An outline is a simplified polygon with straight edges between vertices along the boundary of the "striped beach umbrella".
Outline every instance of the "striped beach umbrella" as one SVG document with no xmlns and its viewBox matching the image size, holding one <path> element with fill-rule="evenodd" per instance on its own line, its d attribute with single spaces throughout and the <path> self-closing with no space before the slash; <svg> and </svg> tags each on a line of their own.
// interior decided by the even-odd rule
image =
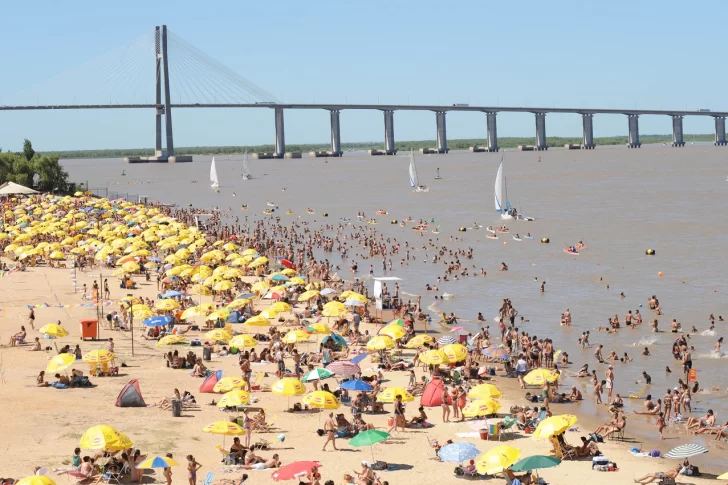
<svg viewBox="0 0 728 485">
<path fill-rule="evenodd" d="M 437 339 L 438 344 L 442 346 L 445 345 L 452 344 L 458 342 L 458 340 L 457 339 L 453 337 L 448 335 L 445 335 Z"/>
<path fill-rule="evenodd" d="M 708 452 L 708 449 L 701 445 L 692 443 L 678 446 L 674 448 L 664 455 L 666 458 L 675 459 L 683 459 L 688 458 Z"/>
</svg>

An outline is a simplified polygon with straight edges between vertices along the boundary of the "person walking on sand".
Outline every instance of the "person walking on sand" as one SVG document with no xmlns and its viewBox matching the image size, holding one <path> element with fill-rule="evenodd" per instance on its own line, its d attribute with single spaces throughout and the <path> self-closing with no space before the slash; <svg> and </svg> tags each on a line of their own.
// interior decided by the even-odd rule
<svg viewBox="0 0 728 485">
<path fill-rule="evenodd" d="M 449 395 L 447 387 L 443 386 L 443 389 L 441 395 L 442 404 L 441 402 L 442 412 L 442 416 L 443 422 L 449 422 L 450 411 L 449 402 Z"/>
<path fill-rule="evenodd" d="M 34 326 L 35 316 L 34 309 L 32 308 L 31 307 L 30 312 L 28 319 L 28 322 L 32 329 L 35 330 Z"/>
<path fill-rule="evenodd" d="M 326 452 L 326 447 L 329 442 L 331 442 L 335 451 L 339 451 L 336 447 L 336 436 L 335 438 L 336 425 L 333 418 L 335 413 L 331 412 L 330 411 L 328 419 L 324 422 L 324 431 L 327 436 L 327 439 L 323 446 L 322 450 Z"/>
<path fill-rule="evenodd" d="M 197 471 L 203 466 L 197 462 L 192 454 L 186 456 L 188 463 L 187 467 L 188 473 L 188 481 L 189 485 L 196 485 L 197 478 Z"/>
<path fill-rule="evenodd" d="M 607 403 L 611 402 L 612 391 L 614 386 L 614 380 L 613 365 L 609 365 L 607 371 L 605 372 L 606 382 L 606 387 L 608 396 L 607 397 Z"/>
</svg>

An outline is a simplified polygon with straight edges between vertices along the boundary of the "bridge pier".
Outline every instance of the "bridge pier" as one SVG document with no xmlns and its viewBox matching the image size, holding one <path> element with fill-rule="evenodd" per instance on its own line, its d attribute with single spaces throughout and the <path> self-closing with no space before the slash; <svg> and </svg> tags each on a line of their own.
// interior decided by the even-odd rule
<svg viewBox="0 0 728 485">
<path fill-rule="evenodd" d="M 384 110 L 385 145 L 384 151 L 386 155 L 396 155 L 397 152 L 395 144 L 394 131 L 393 110 Z"/>
<path fill-rule="evenodd" d="M 497 112 L 486 112 L 487 140 L 487 152 L 498 152 L 499 150 L 497 136 Z"/>
<path fill-rule="evenodd" d="M 633 114 L 628 115 L 628 139 L 627 148 L 640 148 L 641 144 L 639 138 L 639 115 Z"/>
<path fill-rule="evenodd" d="M 725 117 L 721 116 L 715 116 L 715 140 L 714 145 L 719 146 L 724 146 L 728 143 L 726 142 L 725 129 Z"/>
<path fill-rule="evenodd" d="M 535 150 L 539 151 L 548 149 L 548 146 L 546 140 L 545 119 L 546 113 L 535 113 L 536 129 L 536 143 Z"/>
<path fill-rule="evenodd" d="M 161 75 L 161 64 L 162 60 L 160 34 L 160 26 L 155 26 L 155 54 L 156 76 L 155 104 L 158 106 L 155 109 L 155 127 L 156 131 L 155 146 L 155 157 L 163 157 L 162 144 L 162 115 L 164 112 L 163 108 L 159 107 L 162 103 L 161 90 L 162 90 L 161 85 L 162 80 Z"/>
<path fill-rule="evenodd" d="M 341 148 L 340 125 L 340 110 L 331 110 L 330 113 L 331 144 L 330 147 L 331 151 L 330 156 L 339 157 L 343 155 L 343 152 Z"/>
<path fill-rule="evenodd" d="M 595 147 L 593 132 L 593 114 L 587 113 L 582 114 L 583 122 L 583 132 L 582 149 L 594 149 Z"/>
<path fill-rule="evenodd" d="M 284 113 L 283 108 L 277 107 L 275 109 L 275 152 L 274 150 L 273 158 L 281 159 L 285 157 L 285 138 L 284 117 Z"/>
<path fill-rule="evenodd" d="M 672 116 L 673 134 L 673 138 L 672 147 L 682 147 L 686 144 L 684 143 L 683 126 L 683 116 L 675 115 Z"/>
<path fill-rule="evenodd" d="M 448 152 L 447 144 L 446 123 L 446 112 L 442 111 L 436 111 L 436 125 L 437 129 L 436 138 L 437 145 L 436 152 L 441 154 Z"/>
</svg>

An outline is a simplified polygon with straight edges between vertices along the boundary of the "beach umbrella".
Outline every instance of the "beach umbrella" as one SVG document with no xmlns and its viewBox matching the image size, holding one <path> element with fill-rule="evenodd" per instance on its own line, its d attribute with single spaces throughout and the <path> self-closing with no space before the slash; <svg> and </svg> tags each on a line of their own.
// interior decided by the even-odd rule
<svg viewBox="0 0 728 485">
<path fill-rule="evenodd" d="M 342 308 L 332 307 L 328 307 L 330 308 L 324 308 L 324 309 L 321 314 L 322 316 L 327 317 L 338 317 L 346 315 L 348 312 L 348 308 L 347 310 L 345 306 L 342 310 Z"/>
<path fill-rule="evenodd" d="M 309 290 L 299 295 L 298 300 L 299 301 L 307 301 L 315 296 L 320 294 L 320 292 L 316 290 Z"/>
<path fill-rule="evenodd" d="M 50 323 L 50 324 L 45 325 L 39 329 L 39 332 L 48 335 L 55 337 L 64 337 L 69 335 L 68 331 L 59 324 Z"/>
<path fill-rule="evenodd" d="M 532 435 L 535 439 L 539 439 L 546 440 L 563 433 L 571 427 L 577 422 L 577 417 L 573 415 L 559 415 L 548 417 L 540 422 L 534 431 Z"/>
<path fill-rule="evenodd" d="M 291 311 L 292 309 L 291 305 L 285 302 L 278 302 L 274 304 L 268 309 L 271 309 L 277 312 L 284 312 Z"/>
<path fill-rule="evenodd" d="M 288 283 L 291 285 L 304 285 L 305 283 L 305 279 L 301 276 L 295 276 L 291 278 L 290 279 Z"/>
<path fill-rule="evenodd" d="M 497 348 L 493 349 L 488 347 L 481 352 L 489 357 L 499 359 L 506 360 L 510 358 L 510 354 L 507 349 L 501 348 Z"/>
<path fill-rule="evenodd" d="M 334 301 L 327 302 L 324 306 L 324 309 L 330 308 L 333 309 L 337 309 L 346 310 L 346 308 L 344 304 L 340 302 L 334 300 Z"/>
<path fill-rule="evenodd" d="M 331 334 L 332 330 L 326 325 L 320 322 L 316 322 L 306 327 L 306 331 L 312 334 L 321 334 L 326 335 Z"/>
<path fill-rule="evenodd" d="M 378 333 L 380 335 L 384 335 L 396 340 L 403 338 L 406 334 L 406 330 L 402 327 L 395 324 L 396 325 L 388 325 L 381 329 Z"/>
<path fill-rule="evenodd" d="M 728 480 L 728 472 L 722 474 L 717 477 L 716 478 L 720 480 Z"/>
<path fill-rule="evenodd" d="M 214 284 L 213 289 L 213 290 L 218 291 L 226 291 L 231 289 L 235 287 L 234 283 L 231 283 L 233 282 L 227 280 L 223 280 Z"/>
<path fill-rule="evenodd" d="M 245 321 L 245 324 L 248 326 L 261 327 L 270 325 L 270 322 L 264 317 L 260 315 L 255 315 L 257 316 L 253 316 Z"/>
<path fill-rule="evenodd" d="M 373 450 L 372 446 L 377 443 L 384 441 L 390 437 L 389 433 L 379 430 L 374 429 L 370 430 L 366 430 L 359 433 L 349 441 L 349 445 L 357 447 L 366 446 L 370 446 L 372 454 L 372 462 L 374 462 Z"/>
<path fill-rule="evenodd" d="M 206 319 L 208 321 L 226 320 L 230 315 L 232 311 L 227 308 L 221 308 L 209 314 Z"/>
<path fill-rule="evenodd" d="M 218 402 L 218 408 L 235 407 L 241 406 L 248 403 L 250 399 L 250 393 L 241 389 L 234 389 L 224 394 Z"/>
<path fill-rule="evenodd" d="M 46 368 L 46 373 L 54 374 L 66 369 L 75 362 L 75 356 L 72 354 L 64 353 L 55 356 L 50 360 Z"/>
<path fill-rule="evenodd" d="M 271 278 L 272 281 L 279 282 L 284 282 L 289 281 L 289 277 L 285 275 L 281 274 L 274 274 Z"/>
<path fill-rule="evenodd" d="M 138 469 L 145 469 L 164 468 L 168 468 L 174 466 L 179 466 L 178 462 L 171 458 L 156 455 L 156 456 L 151 457 L 144 460 L 135 467 Z"/>
<path fill-rule="evenodd" d="M 406 390 L 402 388 L 396 387 L 391 387 L 382 391 L 378 394 L 376 398 L 377 402 L 391 403 L 395 402 L 397 396 L 402 396 L 402 402 L 410 402 L 414 401 L 414 396 Z"/>
<path fill-rule="evenodd" d="M 241 334 L 234 337 L 230 340 L 229 345 L 232 347 L 239 348 L 254 347 L 259 344 L 256 339 L 249 335 L 245 334 Z"/>
<path fill-rule="evenodd" d="M 237 310 L 242 308 L 249 304 L 251 300 L 247 299 L 236 299 L 226 305 L 226 308 Z"/>
<path fill-rule="evenodd" d="M 468 417 L 476 417 L 494 414 L 500 409 L 501 405 L 496 401 L 491 398 L 483 398 L 468 402 L 462 411 L 463 416 Z"/>
<path fill-rule="evenodd" d="M 676 447 L 672 449 L 664 455 L 666 458 L 675 459 L 683 459 L 688 458 L 708 452 L 708 449 L 701 445 L 697 444 L 684 444 Z"/>
<path fill-rule="evenodd" d="M 169 316 L 163 315 L 165 316 L 155 316 L 144 319 L 142 323 L 146 326 L 150 327 L 165 326 L 172 322 L 173 318 Z"/>
<path fill-rule="evenodd" d="M 271 474 L 274 481 L 298 479 L 309 474 L 314 467 L 319 468 L 323 466 L 319 461 L 299 461 L 283 466 Z"/>
<path fill-rule="evenodd" d="M 322 344 L 326 344 L 329 340 L 333 340 L 335 345 L 341 346 L 348 349 L 348 345 L 345 338 L 339 334 L 334 332 L 332 332 L 323 338 L 321 342 Z"/>
<path fill-rule="evenodd" d="M 279 380 L 271 386 L 271 391 L 275 394 L 289 397 L 306 394 L 306 389 L 302 382 L 296 378 L 286 377 Z"/>
<path fill-rule="evenodd" d="M 432 343 L 434 340 L 434 338 L 428 335 L 417 335 L 409 340 L 406 345 L 407 348 L 417 348 L 423 346 L 423 345 Z"/>
<path fill-rule="evenodd" d="M 438 349 L 433 349 L 427 351 L 420 354 L 419 360 L 424 363 L 430 365 L 435 365 L 448 364 L 450 361 L 448 357 L 442 350 Z"/>
<path fill-rule="evenodd" d="M 539 455 L 534 455 L 520 460 L 509 467 L 513 471 L 519 472 L 550 468 L 560 464 L 561 460 L 555 457 Z"/>
<path fill-rule="evenodd" d="M 321 390 L 315 391 L 306 394 L 302 400 L 303 404 L 320 409 L 337 409 L 340 407 L 340 403 L 336 396 L 329 392 Z"/>
<path fill-rule="evenodd" d="M 131 273 L 138 271 L 140 269 L 140 265 L 135 261 L 129 261 L 125 263 L 121 266 L 121 267 L 124 272 Z"/>
<path fill-rule="evenodd" d="M 160 310 L 167 311 L 176 309 L 180 307 L 179 302 L 173 299 L 163 299 L 155 302 L 154 309 Z"/>
<path fill-rule="evenodd" d="M 322 380 L 334 376 L 333 372 L 325 368 L 315 368 L 304 375 L 301 382 L 310 382 L 318 380 Z"/>
<path fill-rule="evenodd" d="M 104 363 L 111 362 L 115 358 L 115 354 L 107 349 L 96 349 L 89 352 L 82 357 L 83 361 L 87 363 Z"/>
<path fill-rule="evenodd" d="M 499 445 L 477 458 L 476 463 L 477 472 L 480 474 L 486 474 L 493 475 L 501 472 L 513 464 L 519 459 L 521 452 L 518 448 L 506 445 Z"/>
<path fill-rule="evenodd" d="M 458 341 L 457 339 L 451 336 L 447 335 L 444 335 L 437 339 L 438 344 L 442 346 L 446 346 L 445 345 L 457 343 Z"/>
<path fill-rule="evenodd" d="M 235 389 L 241 388 L 245 385 L 244 381 L 240 378 L 232 376 L 222 377 L 213 387 L 213 392 L 218 393 L 226 393 Z"/>
<path fill-rule="evenodd" d="M 50 478 L 44 475 L 35 475 L 26 477 L 16 482 L 16 485 L 56 485 L 56 482 Z"/>
<path fill-rule="evenodd" d="M 326 368 L 338 376 L 343 377 L 349 377 L 361 374 L 361 369 L 358 365 L 348 361 L 336 361 L 330 363 Z"/>
<path fill-rule="evenodd" d="M 460 463 L 474 459 L 481 454 L 480 450 L 473 444 L 468 442 L 454 442 L 452 443 L 441 447 L 437 454 L 443 462 L 451 462 Z"/>
<path fill-rule="evenodd" d="M 170 298 L 177 297 L 183 295 L 178 291 L 171 290 L 161 294 L 162 298 Z"/>
<path fill-rule="evenodd" d="M 202 428 L 202 432 L 213 434 L 226 436 L 243 435 L 247 433 L 242 427 L 237 424 L 233 422 L 227 421 L 216 421 Z"/>
<path fill-rule="evenodd" d="M 280 313 L 272 308 L 268 308 L 260 313 L 260 317 L 261 316 L 267 319 L 272 319 L 276 317 L 277 317 L 278 313 Z"/>
<path fill-rule="evenodd" d="M 257 293 L 261 293 L 265 290 L 269 288 L 271 286 L 265 281 L 258 281 L 252 285 L 251 290 L 252 291 Z"/>
<path fill-rule="evenodd" d="M 297 329 L 296 330 L 292 330 L 283 336 L 282 341 L 284 343 L 293 343 L 302 342 L 308 340 L 309 336 L 308 332 L 303 330 Z"/>
<path fill-rule="evenodd" d="M 330 295 L 336 293 L 336 290 L 335 290 L 331 288 L 325 288 L 320 290 L 320 294 L 325 296 Z"/>
<path fill-rule="evenodd" d="M 118 451 L 133 447 L 133 442 L 124 434 L 112 427 L 107 425 L 99 425 L 88 428 L 83 434 L 80 440 L 80 446 L 82 449 L 93 450 Z"/>
<path fill-rule="evenodd" d="M 214 329 L 204 334 L 204 338 L 214 341 L 223 341 L 227 342 L 227 341 L 231 340 L 232 336 L 226 330 L 222 329 Z"/>
<path fill-rule="evenodd" d="M 468 351 L 466 347 L 460 344 L 455 343 L 453 344 L 448 344 L 440 349 L 446 354 L 448 358 L 451 363 L 456 362 L 462 361 L 466 359 L 468 355 Z"/>
<path fill-rule="evenodd" d="M 552 371 L 542 368 L 538 368 L 529 372 L 524 378 L 524 382 L 530 385 L 541 385 L 545 382 L 553 382 L 558 378 Z"/>
<path fill-rule="evenodd" d="M 340 388 L 345 390 L 354 391 L 367 392 L 373 390 L 372 386 L 365 382 L 360 380 L 350 380 L 341 383 Z"/>
<path fill-rule="evenodd" d="M 370 350 L 381 350 L 390 349 L 394 347 L 394 343 L 392 339 L 387 336 L 382 335 L 380 336 L 376 336 L 370 339 L 367 343 L 366 347 Z"/>
<path fill-rule="evenodd" d="M 494 385 L 485 383 L 476 386 L 470 389 L 467 396 L 473 399 L 478 399 L 487 397 L 492 398 L 498 398 L 502 396 L 501 391 Z"/>
<path fill-rule="evenodd" d="M 48 257 L 51 259 L 58 260 L 66 259 L 66 258 L 65 254 L 61 251 L 58 250 L 51 252 Z"/>
<path fill-rule="evenodd" d="M 156 347 L 161 347 L 166 345 L 170 345 L 180 343 L 185 341 L 184 337 L 180 335 L 168 335 L 163 337 L 157 342 Z"/>
<path fill-rule="evenodd" d="M 364 307 L 365 305 L 365 303 L 360 302 L 356 300 L 346 300 L 344 303 L 345 306 L 350 307 Z"/>
</svg>

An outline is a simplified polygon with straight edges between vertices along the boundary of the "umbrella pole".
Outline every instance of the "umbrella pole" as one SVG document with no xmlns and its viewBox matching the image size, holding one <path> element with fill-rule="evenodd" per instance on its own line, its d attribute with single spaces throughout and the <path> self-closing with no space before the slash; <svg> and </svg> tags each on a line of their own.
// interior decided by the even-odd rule
<svg viewBox="0 0 728 485">
<path fill-rule="evenodd" d="M 372 465 L 374 465 L 375 461 L 374 462 L 373 446 L 374 445 L 370 445 L 370 447 L 372 458 Z"/>
</svg>

